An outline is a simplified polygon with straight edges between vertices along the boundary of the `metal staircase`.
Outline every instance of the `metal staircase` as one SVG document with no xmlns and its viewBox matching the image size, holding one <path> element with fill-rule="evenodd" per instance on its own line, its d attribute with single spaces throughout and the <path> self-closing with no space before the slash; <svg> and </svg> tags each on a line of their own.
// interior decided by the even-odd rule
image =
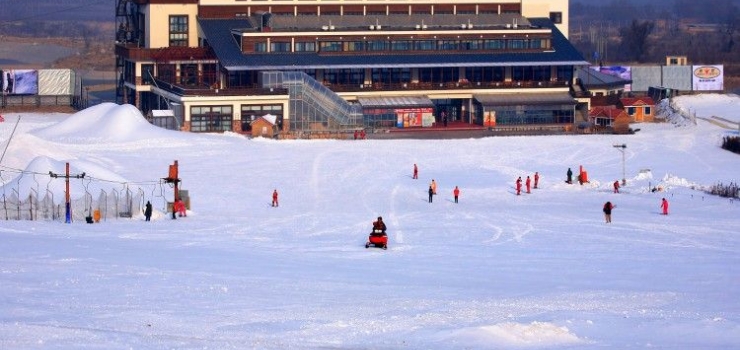
<svg viewBox="0 0 740 350">
<path fill-rule="evenodd" d="M 290 130 L 337 130 L 361 127 L 364 123 L 361 105 L 350 103 L 305 73 L 294 71 L 285 72 L 277 71 L 261 72 L 262 88 L 287 88 L 290 98 Z"/>
</svg>

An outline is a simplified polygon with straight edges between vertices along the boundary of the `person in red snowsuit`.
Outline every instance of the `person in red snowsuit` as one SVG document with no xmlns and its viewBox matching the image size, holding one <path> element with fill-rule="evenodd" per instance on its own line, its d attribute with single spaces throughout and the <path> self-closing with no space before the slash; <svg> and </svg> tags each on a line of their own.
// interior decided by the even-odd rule
<svg viewBox="0 0 740 350">
<path fill-rule="evenodd" d="M 533 186 L 536 190 L 538 187 L 539 177 L 540 177 L 538 172 L 535 172 L 534 177 L 534 186 Z"/>
<path fill-rule="evenodd" d="M 661 204 L 662 214 L 664 215 L 668 215 L 669 204 L 667 200 L 664 198 L 662 198 Z"/>
<path fill-rule="evenodd" d="M 185 217 L 187 216 L 186 212 L 186 208 L 184 202 L 180 199 L 178 198 L 175 203 L 175 209 L 177 212 L 179 217 Z"/>
<path fill-rule="evenodd" d="M 277 207 L 279 206 L 278 199 L 278 193 L 276 189 L 273 191 L 272 198 L 272 205 L 273 207 Z"/>
<path fill-rule="evenodd" d="M 520 195 L 522 185 L 522 181 L 521 177 L 518 177 L 517 181 L 516 179 L 516 194 L 519 195 Z"/>
<path fill-rule="evenodd" d="M 412 178 L 414 179 L 418 179 L 418 169 L 417 164 L 414 164 L 413 167 L 413 174 Z"/>
<path fill-rule="evenodd" d="M 455 186 L 454 191 L 453 189 L 454 202 L 457 203 L 458 203 L 458 199 L 460 192 L 460 191 L 458 187 L 459 186 Z"/>
<path fill-rule="evenodd" d="M 614 189 L 614 193 L 619 193 L 619 189 L 620 185 L 619 186 L 619 181 L 617 181 L 619 180 L 615 181 L 613 185 Z"/>
<path fill-rule="evenodd" d="M 531 181 L 529 176 L 527 176 L 525 183 L 526 189 L 526 193 L 531 193 L 530 191 L 531 185 Z"/>
</svg>

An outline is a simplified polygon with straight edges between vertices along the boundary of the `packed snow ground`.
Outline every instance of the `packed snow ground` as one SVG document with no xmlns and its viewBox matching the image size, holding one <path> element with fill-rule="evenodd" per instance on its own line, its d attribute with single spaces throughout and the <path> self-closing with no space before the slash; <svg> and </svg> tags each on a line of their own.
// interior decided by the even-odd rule
<svg viewBox="0 0 740 350">
<path fill-rule="evenodd" d="M 103 104 L 72 115 L 23 115 L 11 143 L 7 144 L 19 115 L 7 113 L 0 127 L 0 146 L 8 148 L 0 167 L 4 195 L 40 185 L 63 192 L 62 181 L 28 173 L 62 172 L 65 162 L 97 179 L 89 186 L 141 186 L 157 209 L 152 223 L 140 216 L 94 224 L 39 221 L 0 221 L 0 349 L 588 349 L 599 348 L 724 349 L 740 347 L 740 271 L 739 202 L 706 194 L 702 187 L 739 180 L 740 156 L 718 148 L 723 136 L 739 134 L 708 122 L 682 123 L 679 115 L 666 115 L 670 123 L 634 125 L 641 129 L 636 135 L 513 137 L 455 140 L 278 141 L 246 138 L 233 134 L 196 134 L 167 131 L 148 125 L 133 107 Z M 175 159 L 193 204 L 187 217 L 173 220 L 162 212 L 173 189 L 158 183 Z M 693 113 L 737 120 L 737 95 L 716 103 L 705 103 L 719 95 L 680 96 L 675 103 Z M 364 248 L 372 221 L 381 214 L 389 226 L 389 249 Z M 536 170 L 542 176 L 539 188 L 517 197 L 513 185 L 517 176 L 532 176 Z M 563 183 L 568 166 L 576 173 L 582 164 L 591 181 L 581 186 Z M 626 185 L 619 194 L 612 193 L 612 182 L 622 178 L 622 154 L 614 145 L 625 144 Z M 606 200 L 616 204 L 611 225 L 605 223 L 600 209 Z M 433 203 L 428 203 L 426 189 L 433 178 L 439 187 Z M 663 196 L 670 201 L 670 215 L 660 215 L 659 203 Z M 270 207 L 272 189 L 280 191 L 280 207 Z M 460 204 L 452 202 L 454 185 L 461 188 Z M 411 179 L 412 164 L 419 164 L 420 180 Z M 72 196 L 81 191 L 82 184 L 73 181 Z"/>
</svg>

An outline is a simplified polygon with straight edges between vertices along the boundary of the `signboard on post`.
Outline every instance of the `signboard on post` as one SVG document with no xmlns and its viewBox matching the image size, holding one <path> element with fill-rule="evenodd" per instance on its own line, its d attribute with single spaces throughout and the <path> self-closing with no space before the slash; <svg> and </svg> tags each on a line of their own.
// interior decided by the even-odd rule
<svg viewBox="0 0 740 350">
<path fill-rule="evenodd" d="M 702 66 L 692 66 L 692 86 L 694 91 L 724 91 L 723 76 L 723 65 L 704 65 Z"/>
</svg>

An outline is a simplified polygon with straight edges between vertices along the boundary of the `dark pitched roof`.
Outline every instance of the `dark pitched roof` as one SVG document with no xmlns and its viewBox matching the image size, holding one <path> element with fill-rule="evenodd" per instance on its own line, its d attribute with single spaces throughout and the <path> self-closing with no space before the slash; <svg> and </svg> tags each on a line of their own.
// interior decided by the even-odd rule
<svg viewBox="0 0 740 350">
<path fill-rule="evenodd" d="M 594 70 L 588 67 L 579 67 L 576 71 L 576 77 L 581 80 L 584 86 L 589 89 L 600 88 L 614 88 L 623 87 L 624 85 L 632 83 L 632 80 L 623 79 L 617 76 L 604 73 Z"/>
<path fill-rule="evenodd" d="M 316 53 L 294 53 L 286 54 L 276 53 L 254 54 L 245 55 L 241 51 L 232 35 L 232 30 L 247 30 L 254 27 L 248 19 L 199 19 L 200 26 L 209 44 L 213 49 L 223 67 L 228 70 L 258 70 L 313 69 L 332 68 L 336 69 L 359 68 L 388 68 L 486 66 L 543 65 L 588 65 L 582 56 L 547 18 L 530 18 L 529 23 L 534 26 L 551 28 L 553 32 L 552 42 L 554 50 L 546 52 L 532 53 L 507 53 L 435 54 L 419 55 L 401 54 L 365 55 L 320 55 Z"/>
</svg>

